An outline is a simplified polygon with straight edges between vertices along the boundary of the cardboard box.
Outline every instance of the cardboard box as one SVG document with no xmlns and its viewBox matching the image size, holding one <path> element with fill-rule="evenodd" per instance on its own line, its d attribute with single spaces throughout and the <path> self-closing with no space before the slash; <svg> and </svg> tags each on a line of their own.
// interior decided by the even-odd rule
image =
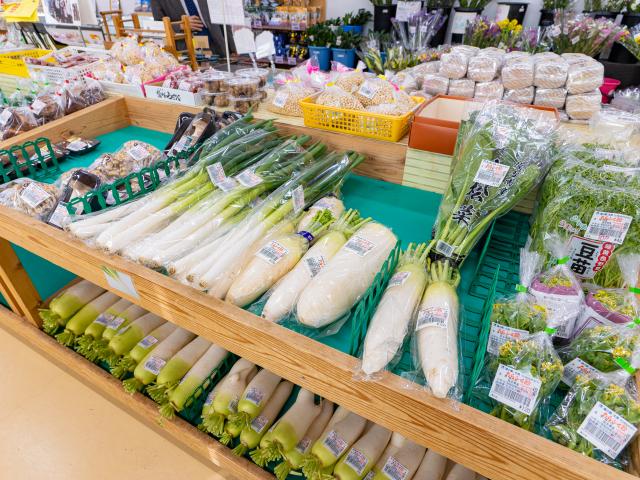
<svg viewBox="0 0 640 480">
<path fill-rule="evenodd" d="M 439 95 L 427 101 L 416 113 L 411 128 L 408 146 L 412 148 L 449 156 L 454 152 L 460 122 L 466 120 L 472 112 L 481 109 L 484 102 L 464 97 Z M 538 117 L 541 113 L 549 116 L 550 121 L 559 121 L 559 116 L 556 108 L 529 105 L 520 105 L 529 109 Z"/>
</svg>

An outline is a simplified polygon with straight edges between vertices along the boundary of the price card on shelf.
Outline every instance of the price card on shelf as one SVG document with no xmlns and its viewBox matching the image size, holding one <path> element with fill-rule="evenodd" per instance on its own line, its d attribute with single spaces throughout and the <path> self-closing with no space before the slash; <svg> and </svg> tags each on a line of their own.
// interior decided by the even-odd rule
<svg viewBox="0 0 640 480">
<path fill-rule="evenodd" d="M 111 287 L 131 297 L 139 299 L 140 297 L 130 276 L 124 273 L 106 266 L 100 266 L 105 275 L 106 280 Z"/>
<path fill-rule="evenodd" d="M 500 364 L 497 371 L 489 393 L 489 397 L 512 408 L 526 415 L 530 415 L 535 407 L 537 398 L 542 384 L 541 380 L 533 377 L 523 372 L 506 365 Z"/>
<path fill-rule="evenodd" d="M 600 402 L 597 402 L 579 427 L 577 433 L 611 458 L 615 459 L 634 436 L 637 430 L 637 428 L 620 415 L 609 408 Z"/>
</svg>

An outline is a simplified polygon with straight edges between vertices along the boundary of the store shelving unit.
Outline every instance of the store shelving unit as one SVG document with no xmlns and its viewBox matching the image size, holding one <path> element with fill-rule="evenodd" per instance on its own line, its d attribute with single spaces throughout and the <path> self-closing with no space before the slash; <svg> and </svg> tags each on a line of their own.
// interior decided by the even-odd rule
<svg viewBox="0 0 640 480">
<path fill-rule="evenodd" d="M 16 314 L 0 309 L 0 321 L 5 328 L 43 352 L 64 368 L 132 414 L 200 457 L 247 479 L 273 478 L 245 460 L 234 457 L 228 450 L 179 420 L 155 425 L 159 417 L 154 405 L 141 396 L 128 397 L 114 379 L 39 331 L 37 312 L 40 299 L 11 247 L 10 242 L 124 297 L 137 304 L 297 384 L 342 405 L 367 418 L 404 435 L 494 480 L 528 479 L 571 480 L 633 479 L 632 475 L 619 471 L 460 403 L 436 399 L 419 388 L 407 388 L 406 381 L 388 372 L 376 381 L 363 382 L 353 379 L 358 360 L 311 339 L 267 321 L 241 309 L 198 292 L 156 272 L 117 256 L 108 255 L 71 238 L 68 234 L 10 209 L 0 207 L 0 290 Z M 172 132 L 177 112 L 187 109 L 177 105 L 155 103 L 147 100 L 114 97 L 88 112 L 79 112 L 47 125 L 38 134 L 57 139 L 63 131 L 92 136 L 131 124 Z M 335 148 L 355 148 L 369 156 L 359 173 L 402 184 L 402 173 L 406 144 L 380 142 L 310 129 L 290 123 L 275 122 L 284 131 L 307 133 Z M 136 291 L 135 295 L 122 293 L 108 283 L 103 267 L 114 269 L 130 277 Z"/>
</svg>

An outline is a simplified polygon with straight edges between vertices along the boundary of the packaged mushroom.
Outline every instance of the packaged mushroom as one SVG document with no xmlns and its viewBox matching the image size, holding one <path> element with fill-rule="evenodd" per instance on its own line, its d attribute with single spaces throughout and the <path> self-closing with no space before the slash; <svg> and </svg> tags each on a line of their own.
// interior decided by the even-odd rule
<svg viewBox="0 0 640 480">
<path fill-rule="evenodd" d="M 20 178 L 0 186 L 0 205 L 22 211 L 24 213 L 33 217 L 43 220 L 48 216 L 57 203 L 57 199 L 60 193 L 56 186 L 38 182 L 28 178 Z"/>
<path fill-rule="evenodd" d="M 257 68 L 248 68 L 240 69 L 235 72 L 237 76 L 241 77 L 258 79 L 259 83 L 259 87 L 262 88 L 266 86 L 269 75 L 269 70 L 265 68 Z"/>
<path fill-rule="evenodd" d="M 503 97 L 504 100 L 523 104 L 529 104 L 533 103 L 535 90 L 533 86 L 517 89 L 510 89 L 505 90 Z"/>
<path fill-rule="evenodd" d="M 103 182 L 110 183 L 133 172 L 149 166 L 163 157 L 162 152 L 153 146 L 144 142 L 133 140 L 124 143 L 122 147 L 116 152 L 112 154 L 103 154 L 90 165 L 86 170 L 98 176 Z"/>
<path fill-rule="evenodd" d="M 235 97 L 253 97 L 258 94 L 259 82 L 258 78 L 248 77 L 237 77 L 228 80 L 228 84 L 229 92 L 230 96 Z"/>
<path fill-rule="evenodd" d="M 440 73 L 450 79 L 459 79 L 464 78 L 467 73 L 469 58 L 467 54 L 460 51 L 451 51 L 450 53 L 442 55 Z"/>
<path fill-rule="evenodd" d="M 588 120 L 600 110 L 602 97 L 598 89 L 594 91 L 575 95 L 568 95 L 566 99 L 566 112 L 571 119 L 580 120 Z"/>
<path fill-rule="evenodd" d="M 474 97 L 476 83 L 470 79 L 461 79 L 457 80 L 450 80 L 449 84 L 448 95 L 457 96 L 467 97 L 472 98 Z"/>
<path fill-rule="evenodd" d="M 267 104 L 267 109 L 272 112 L 292 116 L 302 117 L 303 113 L 299 101 L 315 93 L 315 90 L 299 82 L 290 82 L 279 87 L 275 94 Z"/>
<path fill-rule="evenodd" d="M 568 72 L 566 86 L 568 93 L 573 94 L 586 93 L 598 88 L 602 85 L 604 77 L 604 68 L 603 64 L 592 59 L 581 62 L 577 62 L 570 65 Z"/>
<path fill-rule="evenodd" d="M 505 89 L 519 89 L 532 86 L 534 81 L 534 62 L 530 56 L 521 56 L 516 58 L 507 59 L 501 71 L 501 78 Z"/>
<path fill-rule="evenodd" d="M 556 55 L 557 58 L 553 57 L 543 57 L 537 60 L 535 64 L 534 82 L 534 86 L 546 89 L 563 87 L 566 83 L 569 64 L 563 59 Z"/>
<path fill-rule="evenodd" d="M 259 106 L 262 96 L 257 92 L 254 96 L 245 96 L 237 97 L 230 94 L 229 97 L 230 108 L 234 111 L 238 112 L 242 114 L 246 114 L 250 109 L 257 110 Z"/>
<path fill-rule="evenodd" d="M 559 88 L 547 89 L 537 88 L 535 93 L 534 104 L 540 106 L 554 107 L 555 108 L 560 109 L 564 106 L 567 95 L 567 90 L 564 88 Z"/>
<path fill-rule="evenodd" d="M 431 95 L 437 95 L 439 94 L 446 95 L 449 89 L 450 82 L 449 78 L 437 73 L 433 74 L 428 74 L 424 76 L 423 83 L 423 91 Z"/>
<path fill-rule="evenodd" d="M 65 110 L 65 114 L 70 114 L 83 109 L 90 105 L 83 94 L 84 92 L 84 86 L 81 81 L 65 81 L 61 93 Z"/>
<path fill-rule="evenodd" d="M 503 84 L 498 80 L 487 82 L 480 82 L 476 83 L 475 87 L 475 91 L 474 98 L 481 100 L 487 100 L 502 99 L 504 91 Z"/>
<path fill-rule="evenodd" d="M 35 99 L 31 105 L 31 108 L 37 119 L 39 124 L 43 124 L 55 120 L 64 116 L 65 112 L 64 113 L 63 99 L 61 95 L 48 93 L 40 96 Z"/>
</svg>

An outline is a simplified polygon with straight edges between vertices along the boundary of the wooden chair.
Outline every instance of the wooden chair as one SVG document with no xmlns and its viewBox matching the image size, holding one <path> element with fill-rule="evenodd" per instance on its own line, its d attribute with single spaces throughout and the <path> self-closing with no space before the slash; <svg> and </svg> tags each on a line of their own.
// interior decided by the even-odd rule
<svg viewBox="0 0 640 480">
<path fill-rule="evenodd" d="M 105 40 L 105 48 L 110 48 L 113 43 L 111 28 L 110 27 L 110 20 L 112 24 L 113 23 L 115 30 L 113 33 L 114 36 L 117 36 L 116 17 L 121 20 L 122 10 L 110 10 L 108 11 L 101 11 L 99 12 L 102 22 L 102 27 Z"/>
</svg>

